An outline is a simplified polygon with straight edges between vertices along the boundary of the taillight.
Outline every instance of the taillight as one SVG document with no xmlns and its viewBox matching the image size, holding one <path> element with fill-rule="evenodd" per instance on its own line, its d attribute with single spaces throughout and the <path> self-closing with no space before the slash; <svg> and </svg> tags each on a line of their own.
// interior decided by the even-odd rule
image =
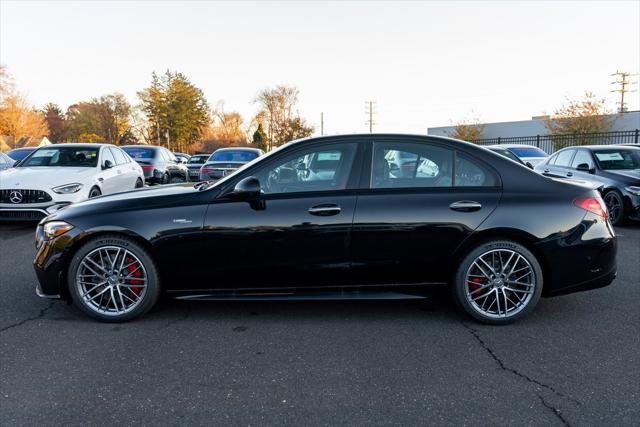
<svg viewBox="0 0 640 427">
<path fill-rule="evenodd" d="M 582 197 L 574 200 L 574 205 L 588 211 L 608 219 L 608 210 L 604 202 L 601 197 Z"/>
<path fill-rule="evenodd" d="M 210 173 L 214 171 L 214 168 L 206 167 L 202 167 L 200 170 L 201 173 Z"/>
<path fill-rule="evenodd" d="M 154 165 L 141 165 L 141 166 L 144 171 L 152 171 L 154 167 L 152 166 Z"/>
</svg>

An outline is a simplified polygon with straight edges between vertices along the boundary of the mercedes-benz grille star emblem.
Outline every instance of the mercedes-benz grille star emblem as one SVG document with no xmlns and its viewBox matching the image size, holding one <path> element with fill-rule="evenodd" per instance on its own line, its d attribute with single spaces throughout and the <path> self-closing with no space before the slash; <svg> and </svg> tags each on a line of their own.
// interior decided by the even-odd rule
<svg viewBox="0 0 640 427">
<path fill-rule="evenodd" d="M 9 199 L 12 203 L 17 204 L 22 202 L 23 198 L 23 194 L 19 191 L 11 191 L 9 195 Z"/>
</svg>

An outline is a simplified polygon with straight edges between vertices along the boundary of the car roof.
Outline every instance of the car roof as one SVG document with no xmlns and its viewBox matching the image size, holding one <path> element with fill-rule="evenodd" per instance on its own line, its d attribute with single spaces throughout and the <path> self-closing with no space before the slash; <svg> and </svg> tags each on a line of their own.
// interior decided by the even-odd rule
<svg viewBox="0 0 640 427">
<path fill-rule="evenodd" d="M 56 144 L 46 145 L 48 146 L 37 147 L 37 149 L 45 148 L 74 147 L 84 147 L 88 148 L 97 147 L 114 147 L 115 145 L 114 144 L 100 143 L 63 143 L 61 144 Z"/>
<path fill-rule="evenodd" d="M 19 147 L 21 148 L 16 148 L 9 150 L 9 152 L 22 151 L 32 151 L 42 147 Z"/>
<path fill-rule="evenodd" d="M 231 150 L 238 151 L 243 151 L 260 152 L 261 150 L 257 148 L 247 147 L 225 147 L 215 150 L 215 152 L 222 151 L 227 151 Z"/>
<path fill-rule="evenodd" d="M 123 148 L 143 148 L 154 149 L 167 148 L 153 145 L 137 144 L 133 144 L 131 145 L 125 145 L 120 147 Z"/>
<path fill-rule="evenodd" d="M 636 149 L 640 147 L 636 147 L 620 144 L 612 144 L 610 145 L 586 145 L 566 147 L 558 151 L 561 151 L 569 149 L 575 149 L 579 148 L 586 149 L 591 151 L 596 150 L 607 150 L 628 149 Z"/>
</svg>

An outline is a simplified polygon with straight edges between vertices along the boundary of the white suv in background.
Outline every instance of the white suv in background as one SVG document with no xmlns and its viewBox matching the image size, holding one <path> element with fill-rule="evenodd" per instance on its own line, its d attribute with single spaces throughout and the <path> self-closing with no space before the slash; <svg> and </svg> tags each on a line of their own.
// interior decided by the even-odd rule
<svg viewBox="0 0 640 427">
<path fill-rule="evenodd" d="M 37 220 L 64 206 L 104 194 L 110 194 L 142 187 L 144 182 L 143 172 L 140 166 L 118 147 L 107 144 L 57 144 L 40 148 L 23 160 L 19 166 L 0 172 L 0 220 Z"/>
</svg>

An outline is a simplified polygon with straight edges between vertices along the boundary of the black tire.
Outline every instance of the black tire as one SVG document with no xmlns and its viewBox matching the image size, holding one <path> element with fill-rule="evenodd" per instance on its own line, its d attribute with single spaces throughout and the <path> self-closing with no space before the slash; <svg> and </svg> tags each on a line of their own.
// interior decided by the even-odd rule
<svg viewBox="0 0 640 427">
<path fill-rule="evenodd" d="M 100 189 L 97 187 L 93 187 L 90 191 L 88 198 L 92 198 L 101 196 L 102 195 Z"/>
<path fill-rule="evenodd" d="M 144 184 L 142 180 L 139 177 L 136 181 L 135 185 L 134 189 L 143 188 Z"/>
<path fill-rule="evenodd" d="M 67 281 L 68 289 L 73 301 L 81 312 L 99 321 L 112 323 L 125 322 L 141 316 L 148 312 L 156 303 L 160 295 L 160 285 L 157 267 L 149 253 L 141 245 L 126 237 L 119 235 L 104 235 L 91 239 L 80 248 L 74 255 L 70 263 L 67 273 Z M 123 301 L 123 313 L 101 312 L 92 304 L 86 301 L 82 294 L 84 282 L 76 282 L 79 268 L 86 256 L 101 248 L 121 248 L 134 255 L 143 266 L 146 279 L 146 285 L 137 303 L 125 312 Z M 104 286 L 95 292 L 99 292 L 109 286 Z M 118 264 L 117 254 L 113 264 Z M 127 255 L 125 251 L 122 260 Z"/>
<path fill-rule="evenodd" d="M 160 184 L 161 183 L 163 185 L 170 183 L 170 176 L 166 171 L 162 176 Z"/>
<path fill-rule="evenodd" d="M 496 325 L 511 323 L 525 316 L 535 307 L 541 296 L 543 285 L 543 276 L 540 264 L 533 253 L 519 243 L 508 240 L 495 240 L 480 244 L 469 252 L 460 263 L 456 272 L 452 289 L 453 296 L 458 306 L 475 319 L 483 323 Z M 491 256 L 495 256 L 495 263 L 490 270 L 480 259 L 488 259 L 491 264 Z M 492 313 L 491 309 L 497 301 L 497 313 Z M 517 279 L 524 280 L 531 283 L 520 285 Z M 504 315 L 500 314 L 500 304 L 504 304 Z M 527 274 L 526 279 L 520 279 L 517 275 Z M 512 259 L 508 259 L 509 254 L 514 254 Z M 496 301 L 490 306 L 493 297 Z M 480 268 L 484 271 L 481 275 Z M 509 261 L 515 263 L 510 265 Z M 502 256 L 501 260 L 497 259 Z"/>
<path fill-rule="evenodd" d="M 609 219 L 612 225 L 620 225 L 624 222 L 625 216 L 624 204 L 622 195 L 616 190 L 610 190 L 604 194 L 603 198 L 609 212 Z"/>
</svg>

